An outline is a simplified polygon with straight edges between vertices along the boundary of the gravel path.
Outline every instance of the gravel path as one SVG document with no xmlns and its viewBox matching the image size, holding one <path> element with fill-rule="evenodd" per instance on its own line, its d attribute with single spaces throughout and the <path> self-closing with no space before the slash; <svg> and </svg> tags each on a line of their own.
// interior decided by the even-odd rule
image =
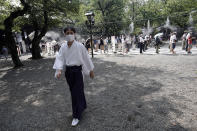
<svg viewBox="0 0 197 131">
<path fill-rule="evenodd" d="M 176 55 L 133 55 L 129 56 L 115 55 L 96 55 L 93 61 L 95 65 L 95 80 L 85 78 L 85 90 L 88 107 L 84 113 L 83 118 L 78 126 L 74 128 L 70 126 L 72 118 L 71 115 L 71 106 L 70 93 L 64 77 L 59 80 L 54 79 L 54 70 L 51 69 L 55 58 L 47 58 L 36 61 L 24 60 L 25 67 L 18 69 L 13 69 L 8 66 L 12 63 L 1 64 L 0 73 L 0 131 L 44 131 L 42 130 L 50 131 L 197 131 L 197 98 L 196 94 L 197 90 L 197 61 L 196 56 Z"/>
</svg>

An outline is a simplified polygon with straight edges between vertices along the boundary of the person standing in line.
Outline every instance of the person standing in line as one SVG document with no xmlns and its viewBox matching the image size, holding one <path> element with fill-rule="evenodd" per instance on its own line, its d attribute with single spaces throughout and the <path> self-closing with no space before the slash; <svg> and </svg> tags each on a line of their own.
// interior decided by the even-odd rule
<svg viewBox="0 0 197 131">
<path fill-rule="evenodd" d="M 148 49 L 149 39 L 149 35 L 146 35 L 145 38 L 144 46 L 144 50 L 147 50 Z"/>
<path fill-rule="evenodd" d="M 186 48 L 186 35 L 188 34 L 184 33 L 182 37 L 182 50 L 185 50 Z"/>
<path fill-rule="evenodd" d="M 133 35 L 132 40 L 132 49 L 135 50 L 136 44 L 136 37 L 137 36 Z"/>
<path fill-rule="evenodd" d="M 104 53 L 104 42 L 102 36 L 100 39 L 100 48 L 101 54 Z"/>
<path fill-rule="evenodd" d="M 142 33 L 139 37 L 139 42 L 140 50 L 140 54 L 144 53 L 142 52 L 144 48 L 144 40 L 142 36 Z"/>
<path fill-rule="evenodd" d="M 58 54 L 57 54 L 55 62 L 52 68 L 56 70 L 55 77 L 59 79 L 61 75 L 63 70 L 63 67 L 65 67 L 65 75 L 71 94 L 72 104 L 72 108 L 73 118 L 71 126 L 76 126 L 79 122 L 81 118 L 82 112 L 87 108 L 84 90 L 83 74 L 88 75 L 93 79 L 94 77 L 94 71 L 93 73 L 94 66 L 85 47 L 82 44 L 75 40 L 75 32 L 76 34 L 75 28 L 71 27 L 68 27 L 64 29 L 64 33 L 67 41 L 61 47 Z"/>
<path fill-rule="evenodd" d="M 21 50 L 19 45 L 17 43 L 16 45 L 18 56 L 21 56 Z"/>
<path fill-rule="evenodd" d="M 104 53 L 106 53 L 107 52 L 108 54 L 108 41 L 106 37 L 104 40 Z"/>
<path fill-rule="evenodd" d="M 8 50 L 5 45 L 4 47 L 3 45 L 2 52 L 3 54 L 7 61 L 8 55 Z"/>
<path fill-rule="evenodd" d="M 95 52 L 99 51 L 98 50 L 97 45 L 97 40 L 95 39 L 93 40 Z"/>
<path fill-rule="evenodd" d="M 128 52 L 130 52 L 130 50 L 132 47 L 132 42 L 131 35 L 129 35 L 128 38 Z"/>
<path fill-rule="evenodd" d="M 55 54 L 57 50 L 55 49 L 55 45 L 57 45 L 57 41 L 56 40 L 52 40 L 51 42 L 52 54 L 53 56 Z"/>
<path fill-rule="evenodd" d="M 171 51 L 174 55 L 175 53 L 175 51 L 174 50 L 176 46 L 176 40 L 177 42 L 176 33 L 175 31 L 171 37 L 170 36 L 171 46 Z"/>
<path fill-rule="evenodd" d="M 128 53 L 130 48 L 130 41 L 131 43 L 129 36 L 126 36 L 125 43 L 126 49 L 126 53 Z"/>
<path fill-rule="evenodd" d="M 169 38 L 169 49 L 171 53 L 171 51 L 172 43 L 171 38 L 173 34 L 174 33 L 170 33 Z"/>
<path fill-rule="evenodd" d="M 16 33 L 16 39 L 17 43 L 20 48 L 19 48 L 22 55 L 24 53 L 22 45 L 22 37 L 20 33 L 18 33 L 20 32 Z"/>
<path fill-rule="evenodd" d="M 186 50 L 185 48 L 186 52 L 188 52 L 188 40 L 191 35 L 191 33 L 189 32 L 186 37 Z"/>
<path fill-rule="evenodd" d="M 91 41 L 89 37 L 86 41 L 85 46 L 88 52 L 89 54 L 91 50 Z"/>
<path fill-rule="evenodd" d="M 161 43 L 159 36 L 157 36 L 155 42 L 156 44 L 155 45 L 157 55 L 159 52 L 159 47 Z"/>
<path fill-rule="evenodd" d="M 187 53 L 189 54 L 193 53 L 191 52 L 192 46 L 192 36 L 190 35 L 188 39 L 188 46 Z"/>
</svg>

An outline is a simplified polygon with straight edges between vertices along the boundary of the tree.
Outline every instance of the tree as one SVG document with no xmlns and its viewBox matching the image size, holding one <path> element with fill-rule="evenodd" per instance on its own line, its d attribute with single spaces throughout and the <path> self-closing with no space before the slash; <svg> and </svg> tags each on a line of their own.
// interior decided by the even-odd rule
<svg viewBox="0 0 197 131">
<path fill-rule="evenodd" d="M 124 2 L 121 0 L 96 0 L 92 3 L 94 8 L 91 10 L 95 10 L 100 11 L 102 17 L 101 18 L 101 26 L 100 26 L 102 30 L 104 36 L 105 35 L 109 36 L 112 35 L 118 35 L 121 31 L 123 28 L 123 23 L 121 23 L 123 19 L 124 13 Z"/>
<path fill-rule="evenodd" d="M 20 60 L 18 55 L 15 41 L 13 36 L 12 29 L 14 21 L 17 17 L 22 16 L 27 12 L 30 7 L 24 0 L 20 0 L 21 4 L 24 6 L 22 10 L 20 9 L 18 9 L 10 13 L 10 15 L 5 19 L 3 23 L 4 23 L 4 26 L 5 30 L 4 28 L 6 38 L 6 42 L 11 53 L 12 60 L 15 66 L 15 67 L 19 67 L 23 66 L 23 65 Z"/>
<path fill-rule="evenodd" d="M 34 37 L 31 43 L 32 43 L 32 59 L 38 59 L 42 58 L 40 53 L 40 49 L 39 45 L 42 38 L 47 32 L 50 27 L 56 27 L 63 26 L 63 21 L 67 16 L 67 14 L 72 13 L 70 12 L 74 13 L 78 12 L 78 2 L 76 2 L 68 3 L 68 1 L 58 0 L 35 0 L 33 1 L 32 2 L 32 10 L 28 13 L 30 14 L 29 19 L 29 20 L 33 27 L 34 31 Z"/>
</svg>

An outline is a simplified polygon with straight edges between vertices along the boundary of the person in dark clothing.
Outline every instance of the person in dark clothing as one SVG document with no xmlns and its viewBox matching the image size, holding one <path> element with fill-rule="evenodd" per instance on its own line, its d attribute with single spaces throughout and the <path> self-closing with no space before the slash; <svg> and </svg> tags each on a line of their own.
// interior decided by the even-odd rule
<svg viewBox="0 0 197 131">
<path fill-rule="evenodd" d="M 140 53 L 140 54 L 144 53 L 141 51 L 144 51 L 144 40 L 141 34 L 139 37 L 139 41 Z"/>
<path fill-rule="evenodd" d="M 101 53 L 104 53 L 104 42 L 102 38 L 100 40 L 100 47 Z"/>
<path fill-rule="evenodd" d="M 91 46 L 91 42 L 90 44 L 91 40 L 89 39 L 88 38 L 85 44 L 85 46 L 88 51 L 89 52 L 90 52 Z"/>
<path fill-rule="evenodd" d="M 4 46 L 3 45 L 2 52 L 3 54 L 7 61 L 8 55 L 8 49 Z"/>
<path fill-rule="evenodd" d="M 159 53 L 159 48 L 161 47 L 159 47 L 161 43 L 159 36 L 157 36 L 155 41 L 156 43 L 155 42 L 156 53 Z"/>
</svg>

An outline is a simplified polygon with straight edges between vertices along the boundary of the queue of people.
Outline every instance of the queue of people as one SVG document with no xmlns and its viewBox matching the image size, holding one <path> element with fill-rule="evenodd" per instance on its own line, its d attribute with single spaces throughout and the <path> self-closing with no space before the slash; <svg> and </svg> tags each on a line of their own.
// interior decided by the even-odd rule
<svg viewBox="0 0 197 131">
<path fill-rule="evenodd" d="M 49 40 L 51 41 L 47 41 L 43 43 L 39 46 L 42 46 L 40 48 L 42 49 L 43 53 L 49 55 L 47 56 L 52 56 L 56 54 L 56 52 L 58 52 L 59 51 L 60 47 L 59 43 L 55 40 Z"/>
<path fill-rule="evenodd" d="M 159 50 L 162 44 L 161 36 L 155 36 L 153 39 L 151 35 L 147 35 L 139 34 L 138 36 L 134 35 L 125 35 L 110 37 L 105 37 L 103 36 L 95 38 L 92 41 L 94 51 L 103 54 L 109 53 L 109 50 L 113 50 L 111 51 L 115 53 L 118 52 L 127 53 L 131 51 L 131 49 L 134 50 L 137 48 L 139 48 L 140 55 L 151 47 L 153 46 L 155 47 L 155 51 L 158 55 L 159 54 Z M 45 55 L 52 56 L 56 54 L 59 50 L 61 45 L 58 41 L 59 40 L 52 40 L 52 39 L 40 43 L 40 51 L 44 53 Z M 195 38 L 193 33 L 191 32 L 184 32 L 184 33 L 181 38 L 182 42 L 182 50 L 184 50 L 189 54 L 191 54 L 192 46 L 196 44 L 196 38 Z M 31 46 L 26 44 L 27 42 L 24 41 L 21 34 L 19 33 L 15 33 L 15 38 L 17 49 L 18 54 L 19 56 L 24 53 L 32 51 L 31 50 Z M 175 49 L 178 41 L 176 32 L 174 32 L 170 34 L 169 43 L 169 47 L 170 51 L 172 54 L 176 54 Z M 89 37 L 87 40 L 82 42 L 88 51 L 89 55 L 91 52 L 91 42 Z M 7 60 L 8 52 L 8 50 L 5 46 L 2 50 L 1 48 L 1 54 L 3 54 Z M 27 40 L 27 35 L 25 35 L 25 40 Z"/>
<path fill-rule="evenodd" d="M 193 35 L 192 32 L 187 32 L 189 33 L 185 32 L 182 37 L 182 50 L 184 50 L 189 54 L 193 53 L 191 52 L 192 46 L 193 45 L 197 44 L 196 43 L 196 39 Z"/>
<path fill-rule="evenodd" d="M 103 37 L 96 39 L 92 40 L 93 47 L 95 51 L 95 52 L 99 52 L 100 49 L 100 53 L 108 53 L 108 46 L 110 46 L 110 40 L 109 42 L 108 38 L 101 38 Z M 92 48 L 91 43 L 91 42 L 90 38 L 88 38 L 85 43 L 85 46 L 88 51 L 89 54 L 91 51 L 91 46 Z"/>
<path fill-rule="evenodd" d="M 138 47 L 139 49 L 140 47 L 140 54 L 143 54 L 141 53 L 146 52 L 146 49 L 147 51 L 152 42 L 152 36 L 150 35 L 146 35 L 140 34 L 137 38 L 137 40 L 135 37 L 135 42 L 133 43 L 137 43 Z"/>
<path fill-rule="evenodd" d="M 111 48 L 114 53 L 119 52 L 127 53 L 130 52 L 131 49 L 136 50 L 134 49 L 139 48 L 140 50 L 140 54 L 147 51 L 150 46 L 152 46 L 152 44 L 153 40 L 151 35 L 145 35 L 141 34 L 138 36 L 134 35 L 130 35 L 124 36 L 125 35 L 115 37 L 111 37 L 111 39 L 107 37 L 106 38 L 102 37 L 97 39 L 94 39 L 92 42 L 94 46 L 93 47 L 95 51 L 95 52 L 99 52 L 100 49 L 100 53 L 106 53 L 110 52 L 108 50 Z M 156 53 L 159 53 L 159 49 L 161 44 L 162 44 L 161 39 L 160 37 L 157 37 L 157 40 L 155 37 L 155 44 L 154 44 L 156 51 Z M 90 38 L 88 38 L 85 43 L 85 46 L 90 54 L 91 51 L 91 43 Z M 113 46 L 113 41 L 114 43 L 114 45 Z M 112 38 L 113 40 L 111 40 Z"/>
</svg>

